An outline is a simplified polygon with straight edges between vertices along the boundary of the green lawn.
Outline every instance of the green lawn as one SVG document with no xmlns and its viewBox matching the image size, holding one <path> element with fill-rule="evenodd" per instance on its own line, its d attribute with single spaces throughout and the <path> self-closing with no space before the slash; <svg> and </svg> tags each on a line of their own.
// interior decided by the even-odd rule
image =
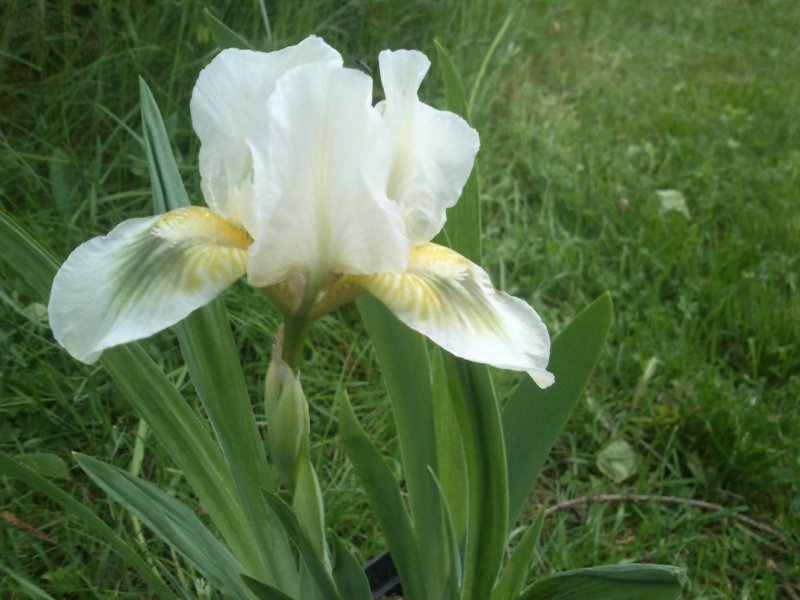
<svg viewBox="0 0 800 600">
<path fill-rule="evenodd" d="M 300 1 L 267 3 L 271 39 L 257 1 L 210 10 L 261 49 L 279 48 L 315 32 L 341 51 L 351 65 L 358 59 L 377 71 L 377 53 L 384 48 L 418 48 L 435 60 L 434 37 L 450 49 L 473 96 L 473 122 L 481 135 L 480 176 L 483 198 L 485 265 L 499 287 L 531 301 L 555 334 L 590 300 L 610 289 L 616 312 L 610 340 L 586 395 L 558 443 L 531 498 L 531 510 L 595 494 L 666 495 L 720 504 L 726 511 L 648 501 L 592 502 L 549 516 L 537 555 L 537 573 L 626 560 L 677 564 L 685 568 L 687 599 L 797 598 L 800 593 L 800 452 L 800 351 L 800 210 L 800 52 L 800 3 L 793 0 L 664 2 L 629 0 L 424 2 Z M 125 218 L 150 214 L 149 179 L 140 128 L 138 76 L 149 84 L 165 116 L 188 190 L 200 204 L 196 141 L 189 117 L 189 97 L 198 72 L 218 50 L 198 2 L 4 2 L 0 45 L 0 191 L 2 206 L 59 257 Z M 69 453 L 77 450 L 129 468 L 185 498 L 186 485 L 155 440 L 145 440 L 143 457 L 134 456 L 138 421 L 101 368 L 80 366 L 52 341 L 42 306 L 22 279 L 3 264 L 0 268 L 0 450 L 28 458 L 137 545 L 131 520 L 79 471 Z M 399 472 L 399 459 L 378 367 L 354 308 L 348 307 L 313 326 L 303 383 L 312 405 L 312 447 L 326 496 L 329 524 L 366 559 L 383 548 L 380 532 L 339 446 L 331 408 L 336 383 L 346 384 L 359 417 Z M 43 497 L 13 481 L 0 479 L 0 573 L 0 597 L 26 597 L 26 580 L 57 597 L 139 597 L 144 588 L 107 548 Z M 259 398 L 273 333 L 281 319 L 263 296 L 240 284 L 225 295 L 254 399 Z M 189 397 L 193 394 L 173 333 L 165 332 L 145 344 Z M 597 467 L 598 455 L 613 440 L 629 443 L 636 471 L 619 483 Z M 145 531 L 146 551 L 180 565 L 184 584 L 192 586 L 192 571 Z M 442 85 L 435 64 L 422 89 L 427 102 L 442 106 Z M 488 64 L 485 55 L 511 10 L 515 13 Z M 729 517 L 737 511 L 771 527 L 771 533 Z M 685 200 L 686 211 L 664 209 L 669 199 Z M 499 388 L 509 382 L 508 375 L 497 373 Z"/>
</svg>

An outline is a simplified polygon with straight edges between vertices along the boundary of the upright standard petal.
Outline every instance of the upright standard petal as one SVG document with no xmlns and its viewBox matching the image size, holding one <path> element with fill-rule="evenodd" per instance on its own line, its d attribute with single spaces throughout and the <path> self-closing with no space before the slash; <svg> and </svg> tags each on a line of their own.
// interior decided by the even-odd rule
<svg viewBox="0 0 800 600">
<path fill-rule="evenodd" d="M 496 290 L 485 271 L 454 251 L 428 242 L 414 248 L 407 272 L 349 277 L 380 300 L 402 321 L 456 356 L 505 369 L 526 371 L 541 388 L 547 387 L 554 382 L 553 375 L 546 370 L 550 349 L 549 335 L 539 315 L 524 301 Z"/>
<path fill-rule="evenodd" d="M 86 363 L 94 363 L 104 349 L 149 336 L 181 320 L 194 310 L 207 303 L 246 272 L 247 248 L 252 241 L 247 233 L 205 208 L 187 206 L 156 217 L 131 219 L 120 224 L 106 236 L 93 238 L 75 249 L 55 275 L 48 308 L 50 323 L 56 340 L 76 358 Z"/>
<path fill-rule="evenodd" d="M 417 92 L 431 62 L 420 51 L 390 51 L 382 51 L 379 57 L 380 70 L 386 101 L 379 105 L 390 133 L 393 151 L 392 166 L 389 181 L 389 197 L 401 204 L 410 240 L 415 244 L 430 241 L 442 228 L 446 219 L 445 210 L 455 204 L 472 169 L 475 156 L 479 148 L 479 135 L 461 117 L 449 112 L 437 110 L 419 101 Z"/>
<path fill-rule="evenodd" d="M 268 53 L 235 49 L 223 50 L 200 74 L 191 99 L 191 114 L 194 128 L 201 142 L 199 161 L 203 193 L 208 205 L 218 213 L 238 224 L 244 225 L 252 236 L 258 235 L 257 222 L 254 217 L 252 189 L 252 162 L 250 152 L 244 139 L 254 118 L 262 111 L 279 78 L 295 67 L 311 63 L 327 63 L 341 66 L 342 60 L 340 54 L 319 38 L 312 36 L 295 46 Z"/>
<path fill-rule="evenodd" d="M 410 249 L 398 205 L 385 196 L 390 158 L 388 139 L 381 117 L 371 105 L 371 79 L 359 71 L 324 65 L 306 65 L 292 70 L 279 80 L 262 116 L 254 121 L 247 139 L 253 153 L 254 189 L 258 202 L 260 233 L 252 249 L 248 270 L 249 282 L 256 287 L 282 282 L 297 273 L 317 283 L 331 273 L 375 273 L 405 269 Z"/>
</svg>

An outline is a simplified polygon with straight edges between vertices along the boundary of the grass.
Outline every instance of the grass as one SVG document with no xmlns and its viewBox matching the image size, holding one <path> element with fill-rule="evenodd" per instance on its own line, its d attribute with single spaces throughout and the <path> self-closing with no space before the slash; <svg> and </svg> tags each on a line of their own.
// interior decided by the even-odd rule
<svg viewBox="0 0 800 600">
<path fill-rule="evenodd" d="M 537 556 L 537 572 L 628 560 L 676 563 L 686 568 L 686 598 L 794 598 L 800 591 L 796 565 L 800 559 L 800 464 L 798 460 L 800 373 L 799 233 L 800 137 L 797 32 L 800 7 L 793 1 L 646 3 L 630 0 L 506 3 L 341 2 L 328 1 L 269 4 L 270 40 L 257 2 L 210 8 L 228 25 L 265 48 L 280 47 L 316 32 L 345 54 L 375 67 L 377 52 L 384 47 L 414 47 L 434 58 L 433 37 L 449 46 L 469 86 L 510 9 L 516 14 L 488 65 L 472 111 L 480 134 L 486 266 L 499 286 L 532 302 L 555 333 L 600 292 L 611 289 L 617 311 L 610 341 L 585 398 L 558 443 L 531 498 L 531 508 L 600 493 L 660 494 L 707 500 L 750 515 L 783 533 L 777 537 L 743 526 L 722 513 L 654 503 L 594 503 L 549 517 Z M 33 5 L 19 1 L 3 5 L 0 44 L 0 197 L 4 206 L 59 257 L 125 218 L 149 214 L 150 199 L 139 123 L 137 75 L 148 81 L 164 113 L 188 189 L 199 200 L 196 149 L 187 104 L 196 75 L 217 50 L 198 4 L 188 2 Z M 130 540 L 135 536 L 130 520 L 74 467 L 68 452 L 78 450 L 126 468 L 132 462 L 138 423 L 103 371 L 77 365 L 51 341 L 45 317 L 24 282 L 2 266 L 0 356 L 0 447 L 16 456 L 47 452 L 65 461 L 41 466 Z M 329 524 L 367 558 L 382 548 L 381 536 L 336 441 L 331 381 L 345 383 L 361 420 L 399 471 L 397 451 L 376 362 L 353 308 L 346 308 L 313 327 L 304 384 L 312 404 L 313 451 L 326 492 Z M 26 580 L 56 597 L 137 597 L 143 590 L 112 554 L 46 500 L 13 481 L 0 481 L 2 569 L 14 574 L 0 582 L 0 596 L 23 597 Z M 278 316 L 264 298 L 239 284 L 226 296 L 253 396 L 257 398 Z M 140 473 L 181 497 L 188 493 L 161 447 L 149 440 Z M 626 440 L 635 454 L 636 472 L 616 483 L 597 468 L 599 451 L 613 440 Z M 172 379 L 193 394 L 171 332 L 147 342 Z M 686 200 L 689 216 L 661 209 L 658 190 L 678 190 Z M 192 571 L 147 535 L 148 552 L 179 564 L 191 585 Z M 422 96 L 440 105 L 443 91 L 434 68 Z"/>
</svg>

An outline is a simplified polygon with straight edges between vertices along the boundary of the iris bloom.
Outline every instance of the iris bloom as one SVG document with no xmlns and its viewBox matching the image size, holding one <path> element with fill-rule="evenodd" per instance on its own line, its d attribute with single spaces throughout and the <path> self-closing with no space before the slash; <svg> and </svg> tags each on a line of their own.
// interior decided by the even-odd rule
<svg viewBox="0 0 800 600">
<path fill-rule="evenodd" d="M 73 251 L 54 279 L 48 310 L 55 338 L 78 360 L 93 363 L 105 348 L 143 338 L 175 324 L 246 274 L 249 285 L 265 289 L 289 318 L 312 320 L 367 291 L 380 300 L 403 322 L 459 357 L 508 369 L 527 371 L 542 388 L 554 382 L 548 370 L 549 336 L 538 314 L 525 302 L 494 289 L 485 271 L 454 251 L 430 242 L 445 224 L 445 210 L 455 204 L 470 173 L 479 145 L 478 133 L 457 115 L 435 109 L 419 101 L 417 91 L 431 63 L 418 51 L 383 51 L 378 59 L 386 100 L 372 106 L 372 81 L 365 73 L 344 67 L 339 53 L 313 35 L 295 46 L 271 53 L 225 49 L 201 72 L 190 101 L 193 126 L 200 139 L 199 167 L 206 207 L 180 208 L 161 215 L 124 221 L 105 236 L 90 240 Z"/>
</svg>

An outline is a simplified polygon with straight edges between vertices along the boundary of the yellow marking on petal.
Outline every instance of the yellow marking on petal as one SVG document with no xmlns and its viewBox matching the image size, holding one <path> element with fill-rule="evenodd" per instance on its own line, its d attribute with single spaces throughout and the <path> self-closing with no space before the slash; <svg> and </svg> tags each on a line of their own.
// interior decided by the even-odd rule
<svg viewBox="0 0 800 600">
<path fill-rule="evenodd" d="M 529 372 L 540 386 L 545 387 L 552 382 L 552 375 L 546 371 L 550 345 L 548 333 L 539 316 L 527 303 L 495 289 L 485 271 L 454 251 L 431 243 L 425 243 L 414 248 L 406 272 L 348 276 L 349 280 L 358 284 L 380 300 L 406 325 L 425 335 L 451 353 L 466 359 L 503 368 Z"/>
<path fill-rule="evenodd" d="M 208 243 L 220 246 L 226 246 L 247 249 L 254 241 L 244 229 L 234 225 L 209 209 L 201 207 L 191 206 L 177 209 L 164 214 L 156 223 L 151 230 L 152 234 L 168 241 L 177 243 L 187 241 L 194 243 Z"/>
<path fill-rule="evenodd" d="M 209 302 L 246 272 L 249 247 L 252 241 L 245 231 L 229 223 L 206 208 L 186 207 L 159 216 L 126 220 L 107 235 L 87 241 L 74 251 L 59 270 L 54 280 L 49 309 L 54 336 L 77 358 L 90 363 L 98 358 L 103 349 L 145 337 L 176 323 L 197 308 Z"/>
<path fill-rule="evenodd" d="M 188 290 L 200 289 L 210 280 L 216 282 L 228 282 L 239 277 L 245 271 L 248 257 L 247 250 L 253 241 L 246 231 L 234 225 L 209 209 L 198 207 L 184 207 L 165 214 L 156 222 L 150 231 L 150 235 L 170 243 L 164 250 L 166 255 L 175 252 L 181 255 L 177 261 L 168 261 L 171 268 L 175 270 L 173 284 Z"/>
<path fill-rule="evenodd" d="M 413 315 L 414 321 L 427 322 L 441 326 L 466 328 L 475 331 L 488 330 L 499 336 L 505 335 L 486 296 L 485 283 L 477 280 L 474 264 L 459 254 L 447 248 L 431 243 L 423 243 L 412 250 L 408 268 L 404 273 L 390 273 L 374 275 L 355 275 L 350 278 L 382 301 L 397 315 Z"/>
</svg>

